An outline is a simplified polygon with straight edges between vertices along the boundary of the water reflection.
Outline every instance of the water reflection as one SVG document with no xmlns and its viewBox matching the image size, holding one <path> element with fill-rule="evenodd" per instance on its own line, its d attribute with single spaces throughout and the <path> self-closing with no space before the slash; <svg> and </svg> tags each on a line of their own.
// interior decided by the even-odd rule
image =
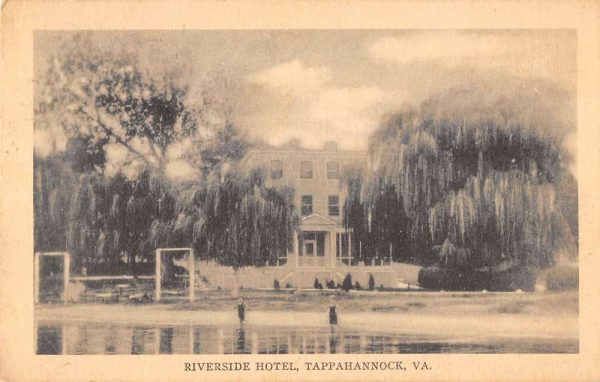
<svg viewBox="0 0 600 382">
<path fill-rule="evenodd" d="M 336 327 L 324 328 L 284 328 L 246 326 L 242 323 L 239 327 L 203 326 L 135 326 L 92 324 L 68 324 L 60 325 L 48 323 L 39 323 L 36 332 L 36 354 L 287 354 L 351 353 L 578 353 L 578 340 L 522 338 L 514 339 L 498 338 L 478 339 L 436 339 L 398 334 L 364 333 L 353 330 Z"/>
</svg>

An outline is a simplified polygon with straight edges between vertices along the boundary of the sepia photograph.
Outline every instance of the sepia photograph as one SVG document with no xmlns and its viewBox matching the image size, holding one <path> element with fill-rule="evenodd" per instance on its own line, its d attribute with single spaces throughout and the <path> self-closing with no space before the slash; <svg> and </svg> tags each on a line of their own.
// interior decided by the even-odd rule
<svg viewBox="0 0 600 382">
<path fill-rule="evenodd" d="M 34 353 L 38 355 L 244 354 L 288 354 L 579 353 L 579 229 L 577 151 L 577 31 L 572 29 L 334 29 L 195 30 L 36 30 L 33 35 L 33 209 L 32 289 Z M 357 362 L 359 370 L 379 370 L 379 362 Z"/>
</svg>

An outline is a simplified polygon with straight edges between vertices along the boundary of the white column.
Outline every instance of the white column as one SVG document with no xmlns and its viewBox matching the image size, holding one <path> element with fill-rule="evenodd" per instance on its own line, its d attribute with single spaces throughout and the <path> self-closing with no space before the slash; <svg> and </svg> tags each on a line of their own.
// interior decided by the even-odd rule
<svg viewBox="0 0 600 382">
<path fill-rule="evenodd" d="M 34 257 L 34 301 L 35 303 L 39 303 L 39 297 L 40 279 L 39 281 L 40 273 L 40 253 L 36 253 Z"/>
<path fill-rule="evenodd" d="M 300 267 L 299 266 L 299 258 L 298 243 L 298 239 L 297 234 L 298 233 L 294 232 L 293 237 L 293 248 L 292 253 L 294 254 L 295 258 L 296 268 Z"/>
<path fill-rule="evenodd" d="M 352 231 L 348 232 L 348 248 L 349 262 L 349 266 L 353 265 L 352 264 Z"/>
<path fill-rule="evenodd" d="M 336 260 L 337 255 L 336 250 L 336 243 L 337 237 L 336 230 L 334 227 L 334 229 L 330 231 L 330 255 L 331 259 L 330 264 L 331 264 L 330 275 L 330 279 L 333 279 L 333 275 L 336 264 L 337 258 Z"/>
<path fill-rule="evenodd" d="M 293 239 L 294 245 L 294 251 L 296 258 L 296 266 L 298 274 L 298 282 L 297 289 L 301 289 L 302 281 L 302 267 L 300 264 L 300 249 L 299 247 L 301 244 L 300 240 L 298 240 L 298 235 L 300 235 L 302 231 L 299 231 L 294 233 Z M 304 257 L 302 260 L 304 261 Z"/>
<path fill-rule="evenodd" d="M 158 248 L 155 253 L 155 288 L 156 294 L 155 299 L 158 303 L 159 302 L 161 298 L 161 252 Z"/>
<path fill-rule="evenodd" d="M 67 289 L 69 284 L 70 274 L 70 256 L 68 252 L 63 253 L 63 286 L 64 284 L 63 291 L 63 301 L 67 303 Z"/>
<path fill-rule="evenodd" d="M 194 253 L 193 249 L 190 249 L 189 253 L 190 259 L 189 280 L 190 283 L 189 288 L 189 298 L 190 302 L 193 302 L 195 298 L 195 264 Z"/>
</svg>

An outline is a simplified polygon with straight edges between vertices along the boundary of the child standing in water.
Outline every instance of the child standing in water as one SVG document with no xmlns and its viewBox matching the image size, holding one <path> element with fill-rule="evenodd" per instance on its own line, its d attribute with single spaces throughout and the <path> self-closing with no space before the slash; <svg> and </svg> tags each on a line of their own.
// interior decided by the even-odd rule
<svg viewBox="0 0 600 382">
<path fill-rule="evenodd" d="M 237 308 L 238 310 L 238 317 L 240 321 L 240 323 L 243 323 L 245 319 L 245 306 L 244 302 L 243 297 L 239 297 L 238 300 Z"/>
<path fill-rule="evenodd" d="M 337 317 L 335 301 L 335 297 L 331 295 L 329 310 L 329 321 L 330 325 L 337 325 L 338 321 Z"/>
</svg>

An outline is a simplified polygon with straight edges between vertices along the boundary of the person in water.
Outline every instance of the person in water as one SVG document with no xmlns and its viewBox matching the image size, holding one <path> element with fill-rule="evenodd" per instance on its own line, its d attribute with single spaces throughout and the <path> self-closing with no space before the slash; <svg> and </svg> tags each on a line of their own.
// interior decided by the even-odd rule
<svg viewBox="0 0 600 382">
<path fill-rule="evenodd" d="M 242 297 L 239 297 L 237 305 L 238 313 L 238 317 L 240 321 L 240 323 L 243 323 L 245 319 L 245 306 L 244 301 Z"/>
<path fill-rule="evenodd" d="M 334 296 L 332 296 L 330 301 L 329 312 L 329 321 L 330 325 L 337 325 L 338 321 L 336 310 L 335 300 Z"/>
</svg>

